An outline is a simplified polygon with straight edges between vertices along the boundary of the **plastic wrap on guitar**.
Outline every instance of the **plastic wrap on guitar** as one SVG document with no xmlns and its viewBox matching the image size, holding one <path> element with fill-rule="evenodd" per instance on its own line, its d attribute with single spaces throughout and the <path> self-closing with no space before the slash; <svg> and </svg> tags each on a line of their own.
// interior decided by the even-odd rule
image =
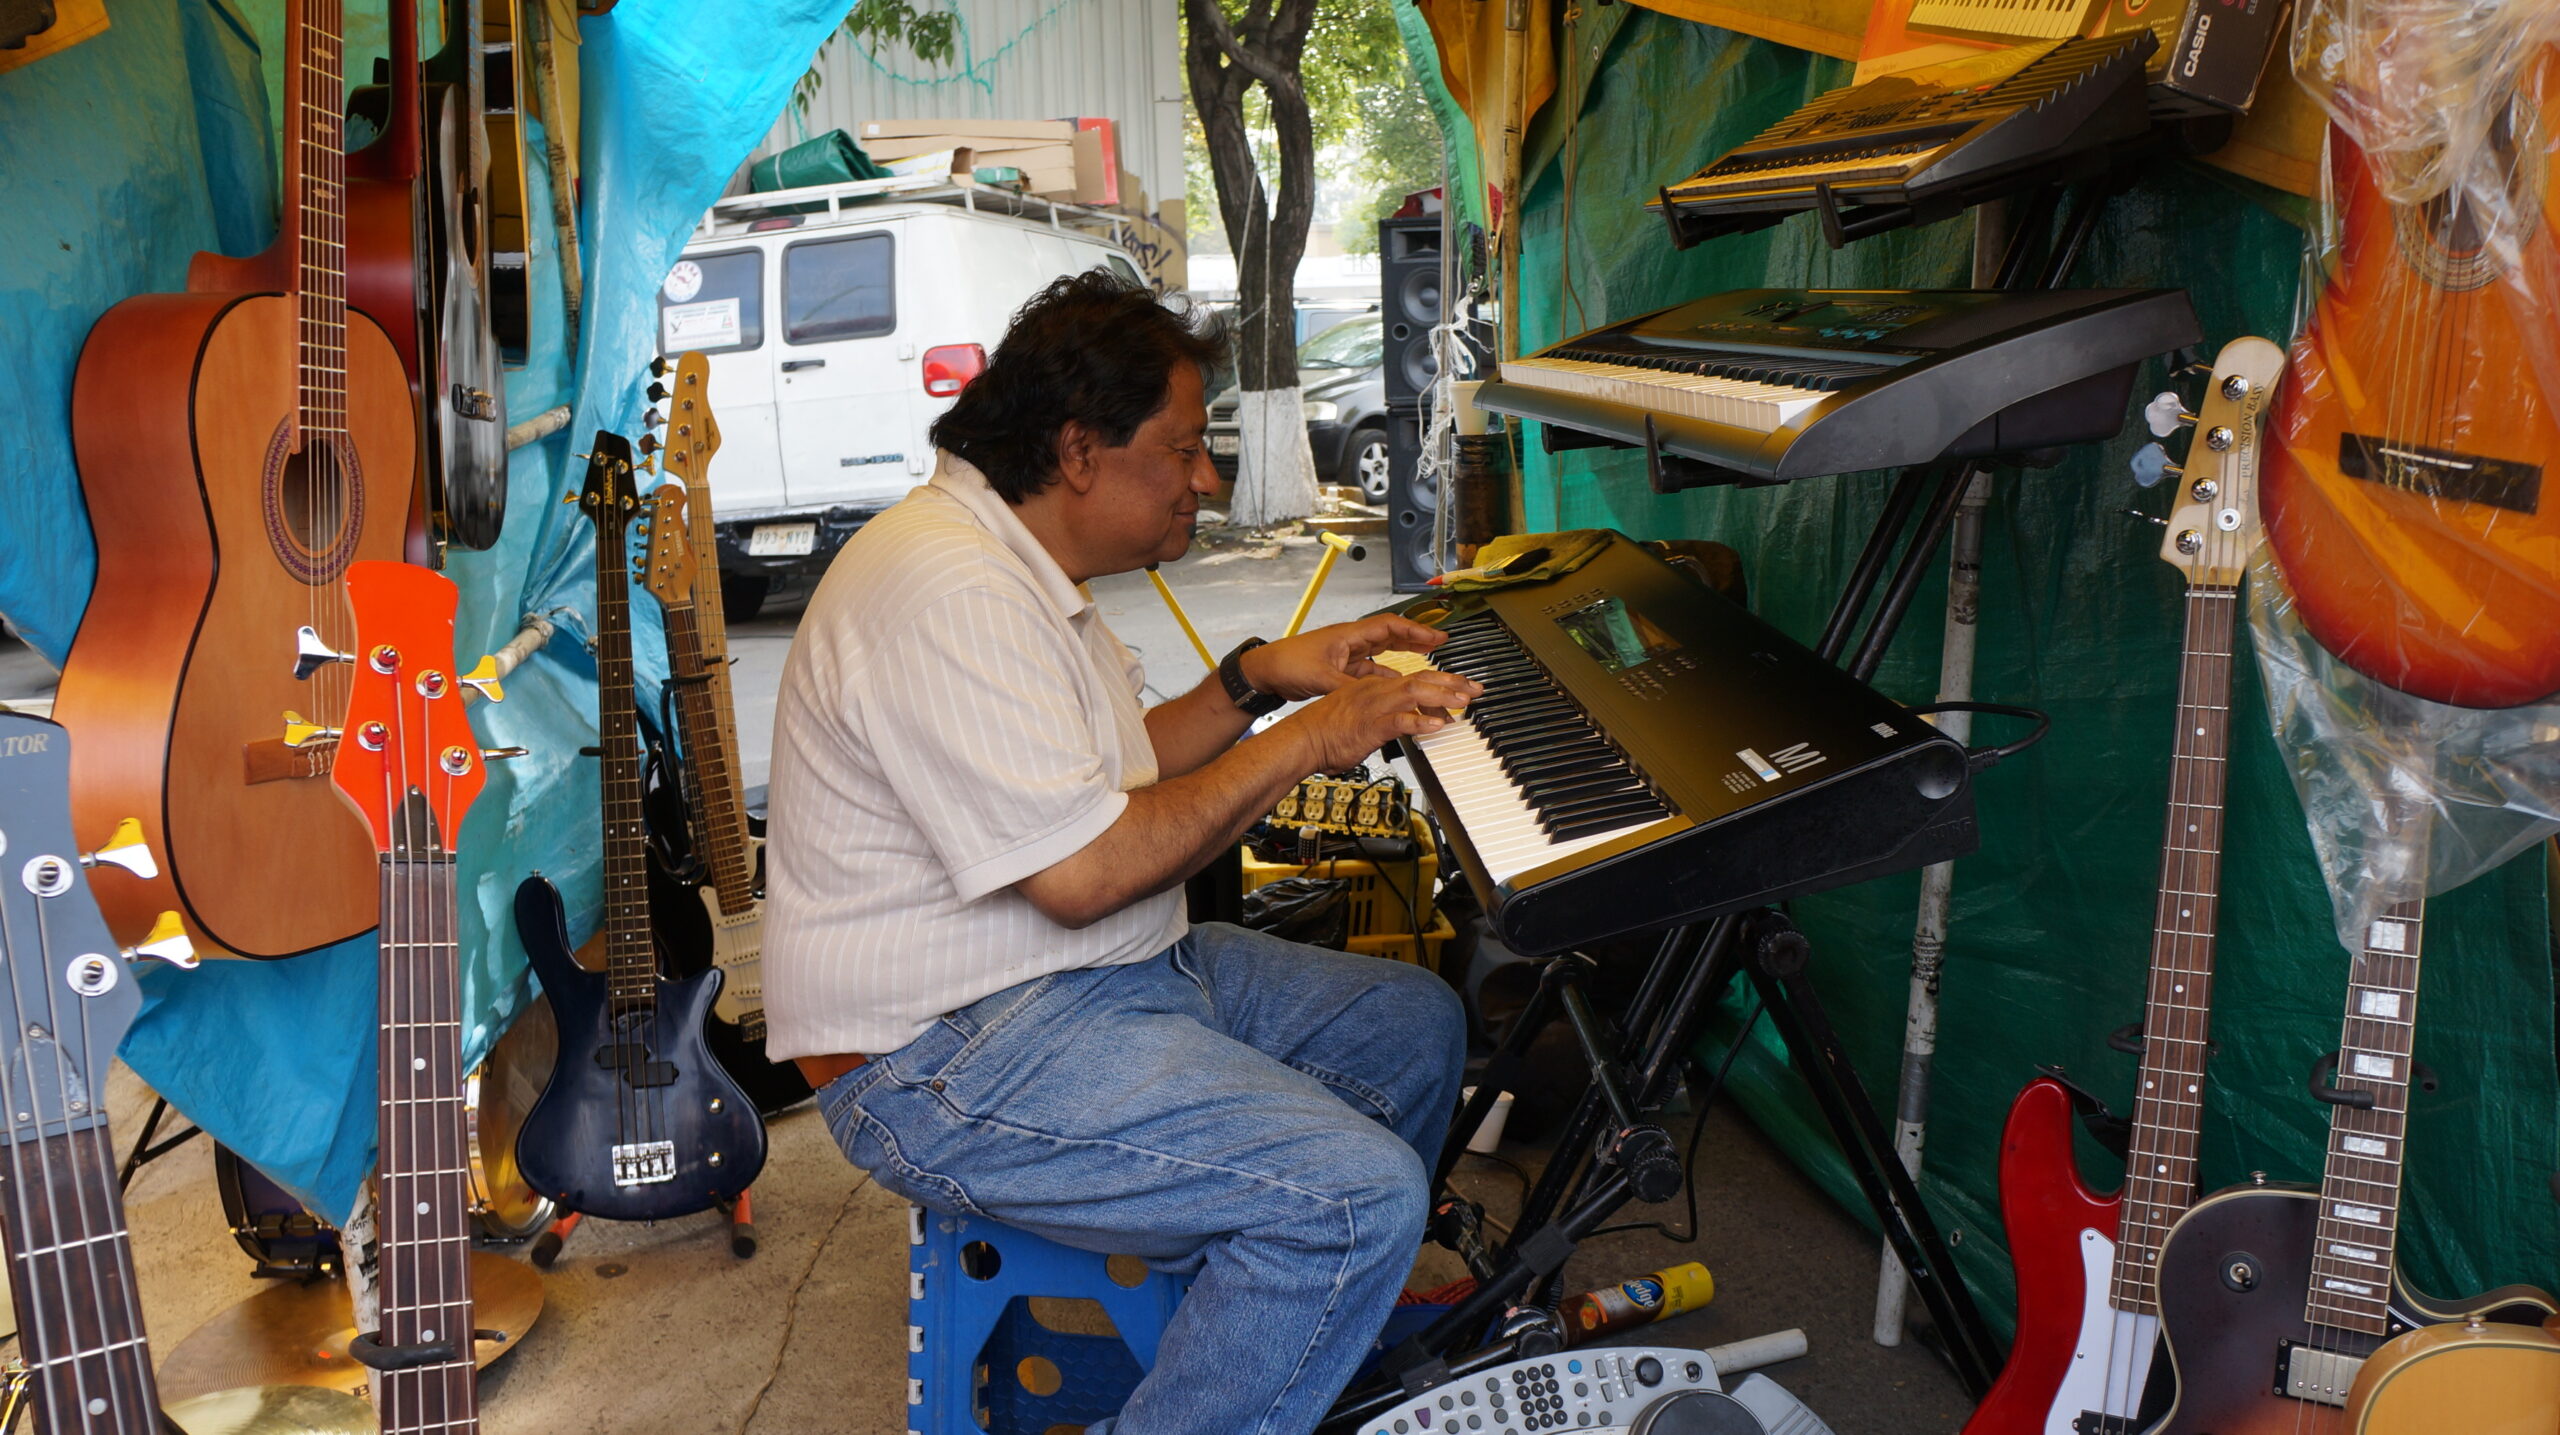
<svg viewBox="0 0 2560 1435">
<path fill-rule="evenodd" d="M 2261 493 L 2269 539 L 2305 627 L 2326 647 L 2365 675 L 2429 700 L 2488 709 L 2539 703 L 2560 690 L 2560 435 L 2560 172 L 2552 145 L 2560 124 L 2560 8 L 2547 0 L 2308 0 L 2297 23 L 2293 61 L 2332 119 L 2321 228 L 2302 287 L 2304 314 L 2270 422 L 2270 453 Z"/>
</svg>

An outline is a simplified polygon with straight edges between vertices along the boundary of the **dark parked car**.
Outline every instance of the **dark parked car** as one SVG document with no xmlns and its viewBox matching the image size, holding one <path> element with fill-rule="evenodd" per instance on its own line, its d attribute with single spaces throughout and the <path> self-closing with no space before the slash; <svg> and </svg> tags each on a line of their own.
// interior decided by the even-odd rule
<svg viewBox="0 0 2560 1435">
<path fill-rule="evenodd" d="M 1383 341 L 1381 317 L 1372 313 L 1339 323 L 1302 342 L 1298 350 L 1299 376 L 1314 464 L 1320 480 L 1360 488 L 1371 503 L 1385 501 L 1388 482 L 1388 439 L 1382 369 Z M 1213 462 L 1222 476 L 1233 481 L 1238 463 L 1237 393 L 1229 388 L 1210 401 L 1208 441 Z"/>
</svg>

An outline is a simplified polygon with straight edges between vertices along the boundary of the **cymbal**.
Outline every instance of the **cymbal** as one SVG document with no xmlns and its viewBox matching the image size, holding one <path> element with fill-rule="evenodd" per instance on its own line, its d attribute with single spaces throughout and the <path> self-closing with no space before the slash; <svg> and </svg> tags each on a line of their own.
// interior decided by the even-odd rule
<svg viewBox="0 0 2560 1435">
<path fill-rule="evenodd" d="M 379 1424 L 374 1407 L 365 1399 L 348 1393 L 306 1385 L 269 1385 L 216 1392 L 169 1405 L 165 1412 L 186 1435 L 377 1435 Z"/>
<path fill-rule="evenodd" d="M 245 1386 L 307 1385 L 356 1394 L 365 1391 L 371 1372 L 346 1353 L 354 1332 L 351 1294 L 341 1280 L 273 1285 L 240 1302 L 206 1322 L 173 1349 L 159 1368 L 159 1384 L 165 1400 L 177 1400 Z M 529 1265 L 487 1252 L 471 1253 L 476 1328 L 503 1333 L 504 1339 L 475 1342 L 475 1366 L 484 1367 L 517 1344 L 541 1313 L 544 1301 L 543 1279 Z"/>
</svg>

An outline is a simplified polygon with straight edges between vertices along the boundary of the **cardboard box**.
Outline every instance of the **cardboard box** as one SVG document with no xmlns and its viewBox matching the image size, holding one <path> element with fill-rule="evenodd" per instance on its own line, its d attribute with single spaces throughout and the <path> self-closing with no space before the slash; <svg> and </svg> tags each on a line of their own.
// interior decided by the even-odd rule
<svg viewBox="0 0 2560 1435">
<path fill-rule="evenodd" d="M 926 136 L 864 141 L 863 148 L 872 158 L 883 163 L 898 159 L 964 146 L 982 155 L 995 153 L 1054 154 L 1056 160 L 1039 162 L 1072 163 L 1071 141 L 1032 143 L 1010 138 L 962 133 L 942 133 Z"/>
<path fill-rule="evenodd" d="M 1098 131 L 1078 130 L 1074 138 L 1071 162 L 1074 195 L 1077 203 L 1097 206 L 1115 202 L 1118 190 L 1116 166 L 1106 161 L 1103 137 Z"/>
<path fill-rule="evenodd" d="M 1008 139 L 1023 143 L 1070 143 L 1077 125 L 1071 120 L 995 120 L 946 118 L 865 121 L 861 125 L 858 136 L 868 149 L 870 140 L 948 136 L 973 136 L 991 139 Z"/>
<path fill-rule="evenodd" d="M 1088 202 L 1115 206 L 1123 203 L 1125 197 L 1135 191 L 1121 184 L 1122 166 L 1117 144 L 1116 125 L 1111 119 L 1098 117 L 1081 117 L 1076 121 L 1080 139 L 1086 134 L 1097 135 L 1100 152 L 1099 169 L 1104 179 L 1102 197 Z"/>
</svg>

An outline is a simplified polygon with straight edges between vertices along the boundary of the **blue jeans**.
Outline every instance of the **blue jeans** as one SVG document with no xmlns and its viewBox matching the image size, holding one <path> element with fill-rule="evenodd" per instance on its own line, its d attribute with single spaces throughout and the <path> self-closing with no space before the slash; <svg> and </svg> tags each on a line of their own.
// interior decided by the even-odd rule
<svg viewBox="0 0 2560 1435">
<path fill-rule="evenodd" d="M 1158 1270 L 1198 1277 L 1164 1336 L 1155 1365 L 1116 1417 L 1089 1428 L 1093 1435 L 1307 1435 L 1368 1352 L 1410 1270 L 1426 1220 L 1430 1174 L 1459 1090 L 1466 1042 L 1459 1001 L 1443 981 L 1416 966 L 1316 949 L 1230 926 L 1207 925 L 1143 963 L 1054 973 L 997 993 L 946 1017 L 909 1045 L 838 1078 L 818 1094 L 828 1124 L 848 1158 L 893 1192 L 942 1212 L 985 1216 L 1078 1248 L 1144 1257 Z"/>
</svg>

